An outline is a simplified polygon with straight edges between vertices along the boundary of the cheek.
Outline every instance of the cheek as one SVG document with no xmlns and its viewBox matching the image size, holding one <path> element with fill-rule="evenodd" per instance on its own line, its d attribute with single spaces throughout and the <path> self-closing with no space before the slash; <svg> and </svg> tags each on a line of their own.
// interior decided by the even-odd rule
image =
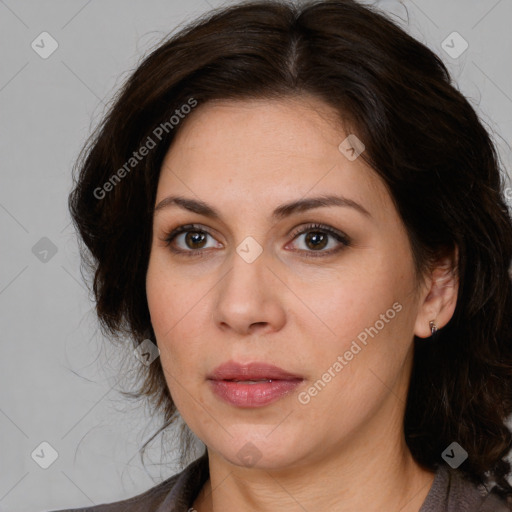
<svg viewBox="0 0 512 512">
<path fill-rule="evenodd" d="M 333 273 L 324 279 L 311 280 L 304 295 L 304 302 L 311 306 L 307 316 L 302 317 L 304 322 L 308 322 L 311 330 L 315 323 L 319 336 L 323 336 L 325 341 L 336 344 L 340 339 L 345 340 L 357 336 L 361 330 L 374 324 L 403 294 L 401 288 L 400 281 L 391 270 L 372 262 L 365 262 L 361 264 L 352 266 L 337 274 L 333 280 Z"/>
<path fill-rule="evenodd" d="M 179 325 L 178 320 L 180 316 L 183 301 L 178 301 L 174 284 L 169 279 L 158 264 L 158 259 L 154 258 L 150 260 L 146 277 L 146 293 L 151 322 L 156 338 L 157 345 L 160 351 L 160 356 L 162 365 L 165 371 L 174 374 L 176 370 L 169 365 L 176 360 L 176 352 L 172 343 L 168 343 L 173 337 Z M 167 373 L 165 379 L 169 379 Z"/>
<path fill-rule="evenodd" d="M 174 294 L 171 292 L 170 287 L 163 276 L 159 276 L 149 267 L 146 279 L 146 293 L 151 322 L 154 331 L 157 337 L 157 341 L 161 338 L 163 333 L 167 332 L 172 327 L 171 320 L 173 315 L 169 313 L 175 310 L 175 305 L 173 299 Z"/>
<path fill-rule="evenodd" d="M 414 275 L 411 261 L 401 261 L 400 266 L 391 252 L 381 251 L 382 256 L 368 261 L 364 258 L 338 275 L 336 280 L 326 280 L 323 284 L 318 281 L 310 285 L 307 301 L 316 315 L 309 314 L 296 322 L 302 322 L 302 330 L 311 334 L 311 339 L 317 340 L 311 347 L 308 364 L 313 366 L 318 373 L 314 378 L 319 378 L 330 369 L 337 375 L 332 390 L 339 385 L 346 389 L 351 388 L 354 396 L 358 394 L 355 383 L 375 379 L 369 372 L 370 367 L 387 379 L 392 379 L 392 374 L 398 370 L 406 355 L 411 339 L 414 321 L 410 293 Z M 332 368 L 339 356 L 343 357 L 343 370 L 335 372 Z"/>
<path fill-rule="evenodd" d="M 146 276 L 146 293 L 152 326 L 160 342 L 164 342 L 168 337 L 172 336 L 174 331 L 179 330 L 182 324 L 190 323 L 189 319 L 200 307 L 201 287 L 198 282 L 194 280 L 194 286 L 190 286 L 190 280 L 180 280 L 179 269 L 173 270 L 164 256 L 158 250 L 150 259 Z"/>
<path fill-rule="evenodd" d="M 183 391 L 183 387 L 189 387 L 190 372 L 186 370 L 196 358 L 193 354 L 194 347 L 183 335 L 187 330 L 187 321 L 189 317 L 185 314 L 187 310 L 183 294 L 178 294 L 173 288 L 173 284 L 159 275 L 149 267 L 146 282 L 146 292 L 153 330 L 155 334 L 158 348 L 160 352 L 160 362 L 163 369 L 165 379 L 175 405 L 180 410 L 187 405 L 186 392 Z"/>
<path fill-rule="evenodd" d="M 152 327 L 156 336 L 157 345 L 160 351 L 161 364 L 164 369 L 169 387 L 178 394 L 179 390 L 173 378 L 185 383 L 191 378 L 190 365 L 194 361 L 196 370 L 200 368 L 201 362 L 198 358 L 202 352 L 201 345 L 204 341 L 205 335 L 205 324 L 209 317 L 205 295 L 199 282 L 192 286 L 171 277 L 171 273 L 162 271 L 163 267 L 158 265 L 156 257 L 149 265 L 146 280 L 146 292 Z"/>
</svg>

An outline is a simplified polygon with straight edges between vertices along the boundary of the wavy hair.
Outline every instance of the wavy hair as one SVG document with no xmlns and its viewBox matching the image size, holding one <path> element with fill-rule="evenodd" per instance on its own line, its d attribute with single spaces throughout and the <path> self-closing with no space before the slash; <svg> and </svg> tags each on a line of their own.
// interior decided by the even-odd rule
<svg viewBox="0 0 512 512">
<path fill-rule="evenodd" d="M 512 495 L 507 476 L 512 468 L 506 458 L 512 446 L 512 435 L 506 423 L 512 411 L 512 290 L 509 269 L 512 257 L 512 223 L 504 195 L 505 181 L 492 140 L 467 99 L 458 91 L 441 59 L 375 8 L 349 0 L 310 1 L 299 6 L 285 1 L 264 0 L 241 3 L 209 12 L 159 43 L 138 65 L 117 93 L 104 117 L 83 148 L 75 165 L 74 187 L 69 196 L 69 208 L 79 236 L 82 263 L 89 268 L 101 331 L 111 338 L 126 336 L 137 346 L 144 338 L 156 344 L 144 289 L 151 245 L 152 217 L 161 163 L 175 136 L 187 120 L 174 125 L 169 120 L 193 100 L 200 105 L 212 100 L 275 99 L 312 95 L 324 101 L 366 146 L 363 158 L 385 182 L 407 230 L 417 271 L 422 274 L 441 255 L 458 250 L 459 292 L 455 312 L 449 323 L 430 338 L 414 338 L 414 360 L 404 419 L 405 439 L 416 462 L 435 471 L 445 448 L 455 440 L 470 454 L 460 468 L 473 482 L 486 484 L 492 479 L 502 495 Z M 165 420 L 151 440 L 179 417 L 165 381 L 159 358 L 148 366 L 138 364 L 139 388 L 128 396 L 146 398 Z M 138 151 L 150 139 L 157 144 L 143 156 Z"/>
</svg>

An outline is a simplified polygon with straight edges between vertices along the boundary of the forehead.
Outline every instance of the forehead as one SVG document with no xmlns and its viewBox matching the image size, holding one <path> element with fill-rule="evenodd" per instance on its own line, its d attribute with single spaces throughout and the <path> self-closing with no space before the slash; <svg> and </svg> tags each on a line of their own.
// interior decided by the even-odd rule
<svg viewBox="0 0 512 512">
<path fill-rule="evenodd" d="M 279 100 L 273 99 L 214 101 L 200 105 L 185 119 L 163 162 L 157 195 L 157 203 L 167 192 L 201 197 L 234 198 L 243 199 L 245 205 L 261 202 L 262 197 L 267 202 L 274 196 L 276 204 L 307 195 L 329 194 L 336 191 L 355 200 L 370 202 L 368 209 L 391 206 L 385 185 L 381 179 L 361 158 L 351 161 L 338 147 L 348 136 L 336 111 L 318 99 L 310 97 L 297 97 Z"/>
<path fill-rule="evenodd" d="M 250 152 L 252 147 L 263 158 L 267 153 L 260 150 L 280 150 L 285 154 L 300 154 L 304 156 L 314 156 L 321 144 L 339 144 L 340 137 L 344 137 L 344 130 L 342 120 L 332 108 L 320 100 L 310 96 L 276 99 L 220 100 L 209 101 L 197 107 L 187 116 L 186 121 L 178 132 L 173 144 L 198 149 L 203 146 L 208 146 L 211 151 L 217 142 L 222 142 L 223 146 L 229 145 L 238 152 Z"/>
</svg>

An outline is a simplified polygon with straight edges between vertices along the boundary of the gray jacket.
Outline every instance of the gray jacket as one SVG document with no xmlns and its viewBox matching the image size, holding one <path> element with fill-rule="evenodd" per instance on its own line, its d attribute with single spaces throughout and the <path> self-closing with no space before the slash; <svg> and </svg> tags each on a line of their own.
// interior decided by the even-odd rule
<svg viewBox="0 0 512 512">
<path fill-rule="evenodd" d="M 134 497 L 117 502 L 89 507 L 55 511 L 53 512 L 193 512 L 192 504 L 204 484 L 209 476 L 208 459 L 206 454 L 187 466 L 184 470 L 145 492 Z M 419 512 L 511 512 L 512 508 L 492 490 L 490 492 L 484 485 L 476 486 L 464 478 L 463 474 L 442 464 L 437 471 L 431 488 Z"/>
</svg>

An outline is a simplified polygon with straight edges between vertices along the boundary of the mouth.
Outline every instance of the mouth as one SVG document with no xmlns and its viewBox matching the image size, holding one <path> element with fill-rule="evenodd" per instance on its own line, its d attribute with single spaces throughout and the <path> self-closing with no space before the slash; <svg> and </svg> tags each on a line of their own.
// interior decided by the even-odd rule
<svg viewBox="0 0 512 512">
<path fill-rule="evenodd" d="M 276 366 L 261 362 L 254 362 L 246 364 L 242 364 L 232 361 L 228 361 L 215 369 L 207 378 L 215 395 L 232 406 L 246 408 L 261 407 L 277 401 L 295 389 L 304 379 L 303 377 L 286 371 Z"/>
<path fill-rule="evenodd" d="M 230 379 L 221 379 L 228 382 L 237 382 L 249 384 L 252 384 L 260 382 L 271 382 L 277 379 L 268 379 L 250 380 Z"/>
<path fill-rule="evenodd" d="M 253 362 L 245 364 L 238 363 L 234 361 L 228 361 L 215 368 L 212 373 L 208 376 L 208 380 L 219 380 L 241 382 L 255 382 L 279 380 L 303 380 L 302 376 L 288 372 L 277 366 L 262 362 Z"/>
</svg>

